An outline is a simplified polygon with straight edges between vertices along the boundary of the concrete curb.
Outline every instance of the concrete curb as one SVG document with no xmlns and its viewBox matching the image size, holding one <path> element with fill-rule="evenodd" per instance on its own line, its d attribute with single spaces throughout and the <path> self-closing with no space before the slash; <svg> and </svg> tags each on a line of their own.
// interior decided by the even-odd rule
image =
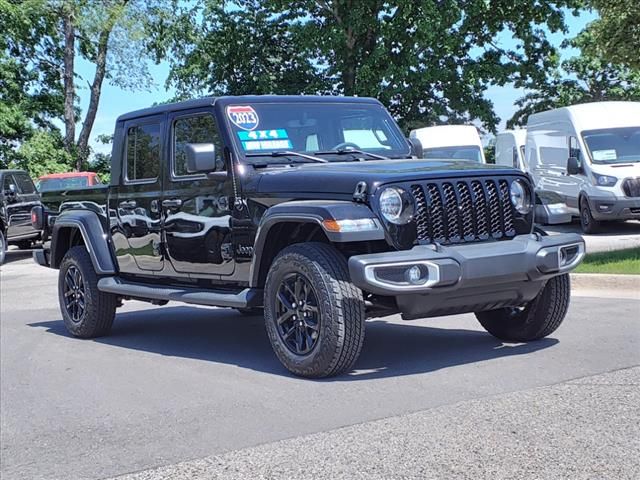
<svg viewBox="0 0 640 480">
<path fill-rule="evenodd" d="M 635 292 L 640 298 L 640 275 L 626 275 L 604 274 L 586 274 L 572 273 L 571 278 L 572 288 L 578 289 L 595 290 L 610 290 Z"/>
</svg>

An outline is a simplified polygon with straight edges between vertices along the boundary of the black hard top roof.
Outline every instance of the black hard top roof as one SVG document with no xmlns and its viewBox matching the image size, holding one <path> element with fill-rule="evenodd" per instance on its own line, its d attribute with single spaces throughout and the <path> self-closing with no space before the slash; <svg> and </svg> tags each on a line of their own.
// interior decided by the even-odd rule
<svg viewBox="0 0 640 480">
<path fill-rule="evenodd" d="M 320 103 L 324 102 L 339 103 L 359 103 L 376 104 L 380 105 L 379 101 L 373 98 L 363 97 L 323 96 L 301 95 L 292 96 L 268 95 L 248 95 L 246 96 L 236 96 L 204 97 L 196 99 L 159 105 L 152 107 L 126 113 L 118 117 L 116 121 L 123 121 L 142 117 L 170 112 L 202 107 L 211 106 L 215 103 L 220 103 L 223 105 L 241 103 Z"/>
</svg>

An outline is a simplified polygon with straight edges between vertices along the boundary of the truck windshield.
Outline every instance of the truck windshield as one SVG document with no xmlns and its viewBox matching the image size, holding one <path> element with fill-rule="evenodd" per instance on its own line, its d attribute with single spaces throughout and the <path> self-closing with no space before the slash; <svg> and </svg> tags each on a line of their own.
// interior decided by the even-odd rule
<svg viewBox="0 0 640 480">
<path fill-rule="evenodd" d="M 615 128 L 584 131 L 582 135 L 589 152 L 593 164 L 605 164 L 636 163 L 640 162 L 640 127 L 625 127 L 623 128 Z"/>
<path fill-rule="evenodd" d="M 344 161 L 354 157 L 369 159 L 375 159 L 375 155 L 393 158 L 405 158 L 410 155 L 409 146 L 397 125 L 384 108 L 376 104 L 354 103 L 310 103 L 258 103 L 227 106 L 225 113 L 238 149 L 248 162 L 271 163 L 282 163 L 284 158 L 299 162 L 314 161 L 299 155 L 287 155 L 286 152 L 297 152 L 312 156 L 319 152 L 323 159 L 330 161 Z"/>
<path fill-rule="evenodd" d="M 39 180 L 38 185 L 38 191 L 43 192 L 57 190 L 73 189 L 87 187 L 88 185 L 88 177 L 84 177 L 76 176 L 78 177 L 56 178 L 47 178 Z"/>
<path fill-rule="evenodd" d="M 427 148 L 423 149 L 423 158 L 428 159 L 451 159 L 468 160 L 480 163 L 482 162 L 481 152 L 478 146 L 471 145 L 469 146 L 453 146 L 449 147 Z"/>
</svg>

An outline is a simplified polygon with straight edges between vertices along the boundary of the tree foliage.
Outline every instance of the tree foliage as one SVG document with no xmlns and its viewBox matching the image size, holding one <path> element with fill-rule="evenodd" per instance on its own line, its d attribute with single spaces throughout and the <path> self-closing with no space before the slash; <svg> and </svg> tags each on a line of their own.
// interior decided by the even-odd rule
<svg viewBox="0 0 640 480">
<path fill-rule="evenodd" d="M 564 61 L 556 68 L 552 69 L 542 81 L 533 81 L 528 86 L 530 91 L 516 102 L 518 110 L 507 123 L 508 128 L 526 125 L 529 114 L 546 110 L 580 103 L 611 100 L 621 100 L 640 101 L 640 70 L 635 70 L 623 65 L 612 63 L 598 48 L 597 37 L 589 26 L 574 39 L 568 41 L 565 45 L 579 50 L 579 54 Z"/>
<path fill-rule="evenodd" d="M 590 0 L 589 2 L 598 12 L 600 16 L 590 27 L 594 36 L 593 50 L 592 54 L 596 53 L 607 58 L 612 62 L 640 70 L 640 3 L 636 0 Z"/>
<path fill-rule="evenodd" d="M 62 115 L 62 92 L 57 63 L 50 60 L 60 55 L 56 26 L 58 19 L 46 6 L 44 0 L 28 0 L 18 3 L 5 0 L 0 0 L 0 81 L 0 168 L 5 168 L 18 160 L 17 148 L 34 134 L 38 128 L 46 130 L 54 129 L 52 121 Z"/>
<path fill-rule="evenodd" d="M 176 5 L 176 15 L 162 23 L 155 36 L 156 51 L 169 57 L 172 67 L 169 83 L 176 87 L 181 97 L 204 93 L 325 93 L 378 97 L 406 127 L 437 123 L 479 121 L 487 130 L 495 130 L 498 120 L 485 93 L 488 86 L 510 83 L 521 86 L 551 66 L 556 52 L 545 36 L 543 26 L 552 32 L 566 31 L 563 7 L 578 8 L 579 0 L 542 1 L 484 0 L 399 0 L 392 2 L 381 0 L 201 0 L 180 8 Z M 509 49 L 504 44 L 507 37 L 514 38 Z"/>
</svg>

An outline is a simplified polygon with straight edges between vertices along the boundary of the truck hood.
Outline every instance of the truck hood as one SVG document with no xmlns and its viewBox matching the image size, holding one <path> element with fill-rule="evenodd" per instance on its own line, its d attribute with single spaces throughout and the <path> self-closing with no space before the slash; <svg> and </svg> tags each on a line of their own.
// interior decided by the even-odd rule
<svg viewBox="0 0 640 480">
<path fill-rule="evenodd" d="M 359 182 L 363 181 L 367 183 L 368 191 L 372 192 L 380 185 L 390 183 L 416 180 L 478 176 L 523 173 L 518 170 L 509 167 L 481 164 L 469 161 L 453 160 L 439 160 L 408 159 L 404 160 L 382 160 L 342 162 L 297 164 L 293 166 L 273 167 L 255 169 L 258 179 L 256 190 L 261 193 L 293 193 L 297 192 L 320 193 L 352 193 Z"/>
</svg>

